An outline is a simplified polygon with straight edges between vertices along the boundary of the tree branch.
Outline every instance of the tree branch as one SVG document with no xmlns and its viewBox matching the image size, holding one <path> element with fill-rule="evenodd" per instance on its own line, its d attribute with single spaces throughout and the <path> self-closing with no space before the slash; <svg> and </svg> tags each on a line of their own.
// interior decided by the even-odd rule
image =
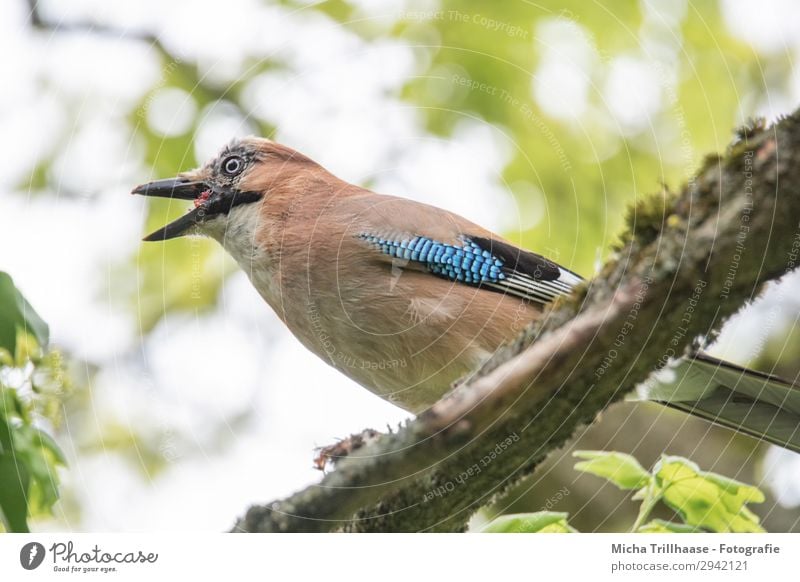
<svg viewBox="0 0 800 582">
<path fill-rule="evenodd" d="M 670 357 L 681 355 L 693 341 L 716 333 L 725 321 L 756 295 L 762 284 L 795 268 L 800 244 L 800 118 L 799 112 L 767 129 L 759 125 L 743 129 L 724 157 L 709 157 L 698 175 L 677 195 L 664 194 L 639 201 L 630 211 L 626 230 L 614 255 L 590 284 L 572 298 L 558 302 L 513 344 L 499 351 L 474 377 L 396 433 L 385 435 L 341 461 L 321 482 L 280 501 L 250 508 L 233 531 L 463 531 L 472 513 L 530 473 L 548 453 L 565 443 L 580 425 L 591 422 L 600 411 L 624 395 Z"/>
<path fill-rule="evenodd" d="M 197 67 L 179 56 L 166 47 L 158 35 L 146 30 L 125 30 L 90 20 L 78 20 L 62 22 L 55 22 L 42 14 L 38 0 L 26 0 L 29 11 L 28 20 L 34 30 L 52 33 L 85 33 L 112 39 L 124 39 L 143 42 L 151 46 L 167 66 L 164 71 L 171 71 L 175 76 L 185 80 L 187 86 L 195 96 L 205 101 L 227 101 L 246 119 L 256 124 L 263 135 L 271 134 L 273 128 L 260 121 L 242 109 L 236 98 L 236 85 L 222 87 L 207 80 L 205 75 L 201 74 Z"/>
</svg>

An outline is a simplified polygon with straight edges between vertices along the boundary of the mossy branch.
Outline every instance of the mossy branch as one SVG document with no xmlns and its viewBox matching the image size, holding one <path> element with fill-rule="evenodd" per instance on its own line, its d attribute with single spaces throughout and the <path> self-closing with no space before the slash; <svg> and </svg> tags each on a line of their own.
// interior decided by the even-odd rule
<svg viewBox="0 0 800 582">
<path fill-rule="evenodd" d="M 548 453 L 565 443 L 580 425 L 592 422 L 598 413 L 624 395 L 670 357 L 681 355 L 692 343 L 716 333 L 726 320 L 754 298 L 763 284 L 795 268 L 800 250 L 800 112 L 766 128 L 759 124 L 740 130 L 737 140 L 723 156 L 710 158 L 698 174 L 679 194 L 650 196 L 632 207 L 620 244 L 597 276 L 578 294 L 551 307 L 546 316 L 444 399 L 394 434 L 385 435 L 340 462 L 321 482 L 280 501 L 250 508 L 233 531 L 462 531 L 473 512 L 531 472 Z"/>
</svg>

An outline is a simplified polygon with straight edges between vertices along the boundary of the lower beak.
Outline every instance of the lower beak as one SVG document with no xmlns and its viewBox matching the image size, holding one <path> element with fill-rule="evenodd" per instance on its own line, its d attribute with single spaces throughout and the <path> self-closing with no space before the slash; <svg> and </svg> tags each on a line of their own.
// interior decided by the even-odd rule
<svg viewBox="0 0 800 582">
<path fill-rule="evenodd" d="M 144 196 L 161 197 L 184 200 L 198 200 L 204 192 L 208 192 L 208 186 L 201 181 L 192 181 L 180 178 L 169 178 L 155 181 L 138 186 L 132 190 L 132 194 L 139 194 Z M 162 241 L 181 236 L 197 224 L 204 214 L 201 207 L 196 208 L 160 229 L 144 237 L 143 241 Z"/>
<path fill-rule="evenodd" d="M 193 227 L 199 223 L 203 213 L 202 208 L 196 208 L 172 222 L 143 238 L 142 241 L 163 241 L 182 236 Z"/>
</svg>

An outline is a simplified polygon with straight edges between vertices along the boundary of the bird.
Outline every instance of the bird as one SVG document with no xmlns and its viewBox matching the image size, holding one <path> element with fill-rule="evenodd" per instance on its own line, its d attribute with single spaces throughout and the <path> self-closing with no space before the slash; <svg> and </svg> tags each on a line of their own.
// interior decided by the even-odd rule
<svg viewBox="0 0 800 582">
<path fill-rule="evenodd" d="M 416 415 L 426 410 L 529 324 L 541 317 L 546 306 L 584 283 L 583 277 L 537 253 L 520 248 L 508 240 L 456 214 L 428 204 L 374 192 L 342 180 L 302 153 L 269 139 L 251 136 L 232 140 L 218 154 L 198 168 L 134 187 L 132 194 L 192 201 L 193 207 L 181 217 L 145 237 L 143 241 L 164 241 L 187 235 L 207 236 L 217 241 L 235 260 L 263 299 L 304 346 L 339 371 L 382 398 Z M 685 356 L 666 371 L 655 375 L 634 393 L 641 399 L 659 403 L 800 453 L 800 388 L 780 378 L 750 370 L 699 352 Z"/>
</svg>

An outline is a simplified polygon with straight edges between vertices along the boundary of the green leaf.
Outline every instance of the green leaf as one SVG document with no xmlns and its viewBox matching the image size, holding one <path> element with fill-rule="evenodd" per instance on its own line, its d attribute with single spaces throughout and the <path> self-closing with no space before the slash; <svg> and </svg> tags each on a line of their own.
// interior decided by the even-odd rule
<svg viewBox="0 0 800 582">
<path fill-rule="evenodd" d="M 586 460 L 575 464 L 576 470 L 593 474 L 607 479 L 622 489 L 639 489 L 647 485 L 651 479 L 650 473 L 645 470 L 633 456 L 624 453 L 600 451 L 576 451 L 573 456 Z"/>
<path fill-rule="evenodd" d="M 7 530 L 13 532 L 28 533 L 27 519 L 28 507 L 27 502 L 30 476 L 22 463 L 16 461 L 12 444 L 11 428 L 7 422 L 0 417 L 0 485 L 0 511 Z"/>
<path fill-rule="evenodd" d="M 49 329 L 47 325 L 36 312 L 14 285 L 13 281 L 9 275 L 0 271 L 0 348 L 4 348 L 11 354 L 16 354 L 17 336 L 19 329 L 33 336 L 41 347 L 45 347 L 49 340 Z"/>
<path fill-rule="evenodd" d="M 29 417 L 27 409 L 20 399 L 16 390 L 0 385 L 0 418 L 18 417 L 25 422 L 28 422 Z M 0 441 L 0 453 L 2 450 L 2 441 Z"/>
<path fill-rule="evenodd" d="M 0 512 L 9 531 L 28 531 L 26 517 L 49 511 L 59 498 L 57 465 L 65 465 L 64 456 L 59 447 L 47 433 L 25 422 L 12 424 L 0 414 Z M 4 394 L 15 393 L 9 389 L 4 389 Z"/>
<path fill-rule="evenodd" d="M 690 525 L 671 522 L 659 519 L 655 519 L 640 527 L 637 531 L 641 533 L 696 533 L 702 531 L 700 529 Z"/>
<path fill-rule="evenodd" d="M 65 464 L 63 455 L 56 444 L 46 433 L 31 425 L 22 425 L 13 431 L 15 451 L 18 464 L 24 465 L 30 476 L 30 494 L 28 500 L 28 514 L 34 514 L 49 511 L 59 498 L 58 491 L 59 478 L 56 465 Z"/>
<path fill-rule="evenodd" d="M 480 531 L 488 533 L 568 533 L 577 531 L 567 523 L 568 513 L 543 511 L 534 513 L 520 514 L 511 514 L 499 516 Z"/>
<path fill-rule="evenodd" d="M 38 442 L 39 446 L 53 456 L 55 462 L 61 465 L 66 465 L 67 463 L 64 455 L 59 446 L 51 436 L 42 430 L 34 428 L 35 433 L 35 437 Z"/>
<path fill-rule="evenodd" d="M 740 533 L 765 531 L 759 524 L 759 518 L 745 505 L 750 502 L 759 503 L 764 501 L 764 495 L 758 488 L 709 472 L 701 471 L 697 465 L 685 458 L 672 456 L 663 456 L 654 469 L 654 474 L 658 485 L 662 490 L 663 502 L 679 513 L 687 524 L 717 532 L 733 532 Z"/>
</svg>

